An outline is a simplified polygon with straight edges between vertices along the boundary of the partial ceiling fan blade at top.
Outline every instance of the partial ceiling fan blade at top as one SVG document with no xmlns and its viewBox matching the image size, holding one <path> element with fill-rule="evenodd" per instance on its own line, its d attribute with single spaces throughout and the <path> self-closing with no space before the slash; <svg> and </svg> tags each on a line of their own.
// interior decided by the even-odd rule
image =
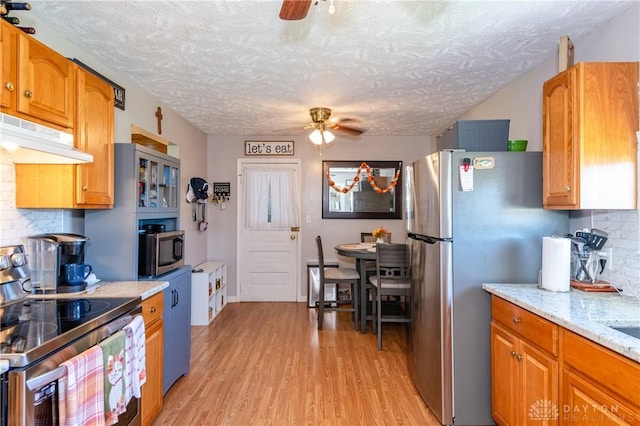
<svg viewBox="0 0 640 426">
<path fill-rule="evenodd" d="M 336 123 L 331 126 L 332 131 L 333 130 L 344 132 L 355 136 L 358 136 L 362 134 L 368 130 L 367 128 L 359 128 L 354 126 L 350 126 L 339 123 Z"/>
<path fill-rule="evenodd" d="M 283 20 L 300 20 L 306 17 L 311 4 L 311 0 L 283 0 L 283 1 L 279 16 Z"/>
</svg>

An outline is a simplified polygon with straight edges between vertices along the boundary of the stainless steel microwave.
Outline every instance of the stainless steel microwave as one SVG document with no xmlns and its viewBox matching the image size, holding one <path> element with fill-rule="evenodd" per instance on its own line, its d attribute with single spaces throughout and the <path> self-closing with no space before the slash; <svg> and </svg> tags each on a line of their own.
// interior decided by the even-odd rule
<svg viewBox="0 0 640 426">
<path fill-rule="evenodd" d="M 179 231 L 159 232 L 147 232 L 139 234 L 139 242 L 138 277 L 152 277 L 164 274 L 180 267 L 184 265 L 184 231 L 180 230 Z"/>
</svg>

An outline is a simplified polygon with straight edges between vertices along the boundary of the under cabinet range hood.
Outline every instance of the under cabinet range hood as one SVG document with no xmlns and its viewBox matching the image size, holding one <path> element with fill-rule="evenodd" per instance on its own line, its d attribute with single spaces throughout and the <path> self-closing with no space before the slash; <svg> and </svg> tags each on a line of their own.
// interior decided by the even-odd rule
<svg viewBox="0 0 640 426">
<path fill-rule="evenodd" d="M 93 162 L 93 155 L 74 149 L 74 138 L 73 134 L 62 131 L 5 114 L 0 112 L 0 149 L 7 154 L 13 163 L 20 164 L 70 164 L 89 163 Z"/>
</svg>

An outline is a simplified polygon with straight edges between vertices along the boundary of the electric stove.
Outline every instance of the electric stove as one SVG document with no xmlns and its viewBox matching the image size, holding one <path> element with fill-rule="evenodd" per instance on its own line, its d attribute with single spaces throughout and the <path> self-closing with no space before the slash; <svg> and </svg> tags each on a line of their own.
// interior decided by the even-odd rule
<svg viewBox="0 0 640 426">
<path fill-rule="evenodd" d="M 23 367 L 43 357 L 50 355 L 88 333 L 125 315 L 129 314 L 141 304 L 140 298 L 106 298 L 93 297 L 72 299 L 62 298 L 27 298 L 0 307 L 0 360 L 9 360 L 10 368 Z"/>
</svg>

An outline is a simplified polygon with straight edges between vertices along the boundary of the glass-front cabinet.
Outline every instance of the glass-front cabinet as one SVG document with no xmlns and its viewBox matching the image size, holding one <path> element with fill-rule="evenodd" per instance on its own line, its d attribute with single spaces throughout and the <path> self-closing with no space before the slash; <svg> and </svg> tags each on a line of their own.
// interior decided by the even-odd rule
<svg viewBox="0 0 640 426">
<path fill-rule="evenodd" d="M 179 169 L 177 165 L 167 164 L 163 164 L 163 182 L 161 188 L 163 208 L 176 209 L 178 208 L 178 171 Z"/>
<path fill-rule="evenodd" d="M 179 160 L 172 160 L 170 157 L 160 153 L 156 156 L 137 149 L 136 154 L 137 176 L 137 189 L 136 210 L 139 212 L 169 212 L 178 211 Z"/>
</svg>

